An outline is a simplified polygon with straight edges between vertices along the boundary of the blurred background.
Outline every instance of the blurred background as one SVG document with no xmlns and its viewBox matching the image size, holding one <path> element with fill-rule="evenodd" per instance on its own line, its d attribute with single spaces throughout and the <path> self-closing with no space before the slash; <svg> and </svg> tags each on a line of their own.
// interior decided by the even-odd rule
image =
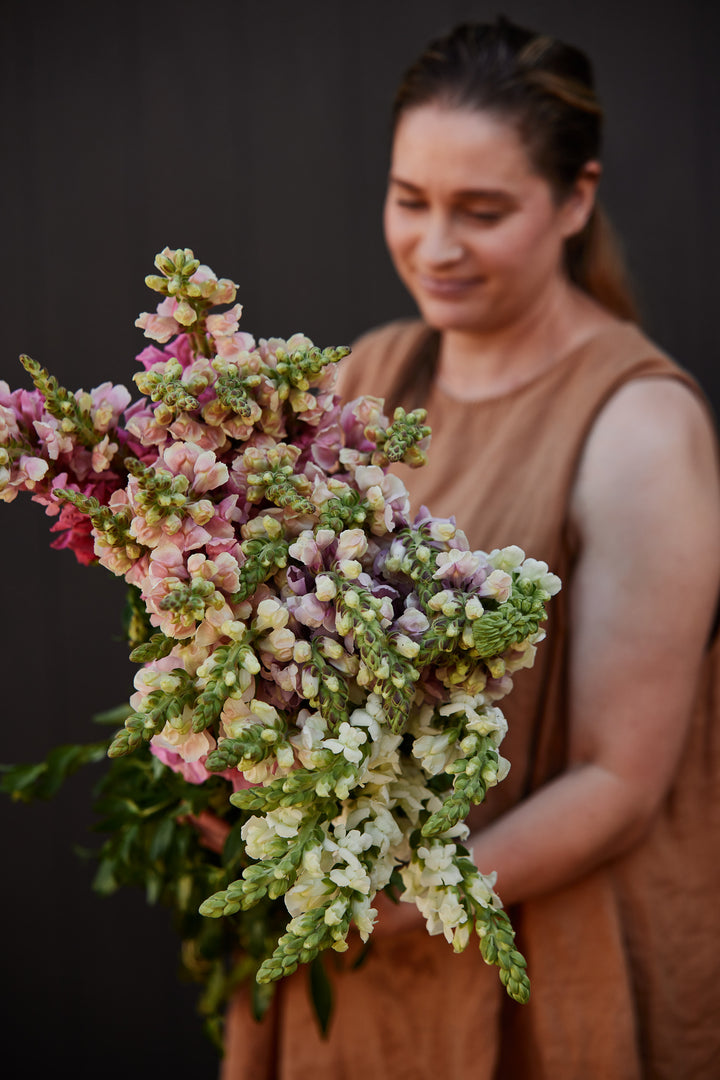
<svg viewBox="0 0 720 1080">
<path fill-rule="evenodd" d="M 720 294 L 719 251 L 720 9 L 715 0 L 613 0 L 583 5 L 571 0 L 506 0 L 504 5 L 438 0 L 216 0 L 211 4 L 129 0 L 41 5 L 5 0 L 0 28 L 0 105 L 2 110 L 1 231 L 5 272 L 0 330 L 0 380 L 30 386 L 16 356 L 27 351 L 72 390 L 110 380 L 131 385 L 135 355 L 145 343 L 133 320 L 157 301 L 143 284 L 161 247 L 189 247 L 219 274 L 238 281 L 244 328 L 259 337 L 303 331 L 320 345 L 345 344 L 370 326 L 414 312 L 385 255 L 380 220 L 388 158 L 389 109 L 400 74 L 431 37 L 464 19 L 493 19 L 497 13 L 585 48 L 592 57 L 608 120 L 602 198 L 622 237 L 650 335 L 699 378 L 716 407 L 720 404 L 715 305 Z M 4 972 L 2 1019 L 5 1076 L 33 1077 L 65 1069 L 77 1080 L 87 1078 L 214 1077 L 217 1059 L 194 1014 L 195 990 L 176 981 L 177 943 L 167 915 L 130 892 L 102 900 L 89 889 L 95 867 L 75 857 L 75 846 L 93 846 L 91 792 L 102 766 L 75 777 L 53 803 L 27 807 L 0 800 L 3 843 L 1 904 Z M 0 507 L 1 633 L 0 762 L 40 760 L 57 743 L 95 739 L 91 715 L 127 699 L 133 672 L 119 631 L 124 586 L 101 569 L 79 567 L 71 553 L 49 551 L 49 518 L 25 497 Z"/>
</svg>

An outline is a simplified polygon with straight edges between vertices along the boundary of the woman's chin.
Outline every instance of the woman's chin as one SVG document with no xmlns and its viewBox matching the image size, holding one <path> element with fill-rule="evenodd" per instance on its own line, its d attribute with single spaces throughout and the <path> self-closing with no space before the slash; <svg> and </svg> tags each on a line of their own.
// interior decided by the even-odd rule
<svg viewBox="0 0 720 1080">
<path fill-rule="evenodd" d="M 471 306 L 455 304 L 418 302 L 420 313 L 424 321 L 431 327 L 440 332 L 452 332 L 481 335 L 490 332 L 497 327 L 498 322 L 496 313 L 482 305 L 475 304 Z"/>
</svg>

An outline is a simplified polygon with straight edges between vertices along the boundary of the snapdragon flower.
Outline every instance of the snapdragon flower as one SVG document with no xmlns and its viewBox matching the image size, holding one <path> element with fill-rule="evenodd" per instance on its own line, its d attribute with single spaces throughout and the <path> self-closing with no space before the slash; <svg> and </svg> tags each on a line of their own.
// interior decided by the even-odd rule
<svg viewBox="0 0 720 1080">
<path fill-rule="evenodd" d="M 464 851 L 466 816 L 506 774 L 509 764 L 498 752 L 508 725 L 495 702 L 511 690 L 514 673 L 531 664 L 543 635 L 544 604 L 561 586 L 546 564 L 513 547 L 475 552 L 453 518 L 434 518 L 425 506 L 412 519 L 408 491 L 389 463 L 423 464 L 429 438 L 423 410 L 386 417 L 381 399 L 367 397 L 342 405 L 333 393 L 335 368 L 348 349 L 318 349 L 304 334 L 257 340 L 242 329 L 234 282 L 218 278 L 187 249 L 165 249 L 146 282 L 162 299 L 136 321 L 151 341 L 139 354 L 138 401 L 110 382 L 71 395 L 29 357 L 23 361 L 36 389 L 13 392 L 0 381 L 0 501 L 28 490 L 54 520 L 55 546 L 69 546 L 82 562 L 99 562 L 131 586 L 133 658 L 140 664 L 128 718 L 109 749 L 116 758 L 148 743 L 155 758 L 197 785 L 222 777 L 230 797 L 225 813 L 242 814 L 242 876 L 203 902 L 203 915 L 236 919 L 263 899 L 284 903 L 290 920 L 274 951 L 260 966 L 258 981 L 277 979 L 327 948 L 343 951 L 353 923 L 365 941 L 374 928 L 376 892 L 401 880 L 401 900 L 417 904 L 432 934 L 443 934 L 456 950 L 466 947 L 472 927 L 488 942 L 501 906 L 491 886 Z M 528 992 L 513 954 L 481 944 L 483 954 L 513 965 L 508 985 L 521 1000 Z"/>
</svg>

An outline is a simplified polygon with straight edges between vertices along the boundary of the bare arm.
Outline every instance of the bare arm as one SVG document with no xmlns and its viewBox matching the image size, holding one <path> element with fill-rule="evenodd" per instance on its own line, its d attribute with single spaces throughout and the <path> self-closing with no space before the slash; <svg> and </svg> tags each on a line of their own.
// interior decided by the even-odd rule
<svg viewBox="0 0 720 1080">
<path fill-rule="evenodd" d="M 571 587 L 570 758 L 569 769 L 469 841 L 481 871 L 498 870 L 497 888 L 504 904 L 511 904 L 564 886 L 632 846 L 643 834 L 672 782 L 686 734 L 698 670 L 713 619 L 720 577 L 720 492 L 713 434 L 702 406 L 686 388 L 671 379 L 647 379 L 628 384 L 611 400 L 599 418 L 588 441 L 574 492 L 572 511 L 582 539 L 582 555 Z M 380 914 L 385 932 L 417 922 L 409 904 Z"/>
<path fill-rule="evenodd" d="M 685 738 L 698 670 L 715 610 L 720 574 L 720 503 L 714 442 L 709 423 L 700 403 L 678 382 L 652 379 L 629 383 L 607 405 L 590 436 L 577 481 L 572 507 L 584 547 L 571 590 L 570 768 L 473 841 L 478 866 L 498 869 L 498 889 L 507 904 L 559 887 L 631 847 L 643 834 L 672 781 Z"/>
</svg>

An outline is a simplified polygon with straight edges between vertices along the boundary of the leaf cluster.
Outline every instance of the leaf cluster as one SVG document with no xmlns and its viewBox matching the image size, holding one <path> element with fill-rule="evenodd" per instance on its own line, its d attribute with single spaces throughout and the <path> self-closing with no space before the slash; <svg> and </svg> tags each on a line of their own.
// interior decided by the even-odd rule
<svg viewBox="0 0 720 1080">
<path fill-rule="evenodd" d="M 143 889 L 148 903 L 168 907 L 181 940 L 180 961 L 181 974 L 203 986 L 198 1005 L 208 1036 L 221 1049 L 224 1008 L 231 993 L 241 983 L 248 982 L 252 988 L 252 1011 L 259 1020 L 271 1003 L 274 986 L 259 986 L 254 979 L 265 959 L 274 951 L 286 920 L 284 906 L 266 897 L 248 911 L 220 920 L 208 919 L 199 914 L 200 903 L 210 894 L 226 887 L 248 864 L 240 831 L 248 815 L 227 803 L 227 782 L 217 778 L 196 786 L 165 767 L 144 744 L 133 754 L 113 761 L 95 788 L 96 831 L 106 836 L 98 850 L 88 853 L 99 861 L 92 888 L 102 895 L 110 895 L 127 886 Z M 69 777 L 85 765 L 106 761 L 108 739 L 85 744 L 56 747 L 41 763 L 3 766 L 0 790 L 16 800 L 51 799 Z M 221 855 L 203 845 L 200 834 L 188 817 L 209 810 L 226 821 L 231 827 Z M 124 707 L 95 718 L 104 723 L 115 723 Z"/>
</svg>

